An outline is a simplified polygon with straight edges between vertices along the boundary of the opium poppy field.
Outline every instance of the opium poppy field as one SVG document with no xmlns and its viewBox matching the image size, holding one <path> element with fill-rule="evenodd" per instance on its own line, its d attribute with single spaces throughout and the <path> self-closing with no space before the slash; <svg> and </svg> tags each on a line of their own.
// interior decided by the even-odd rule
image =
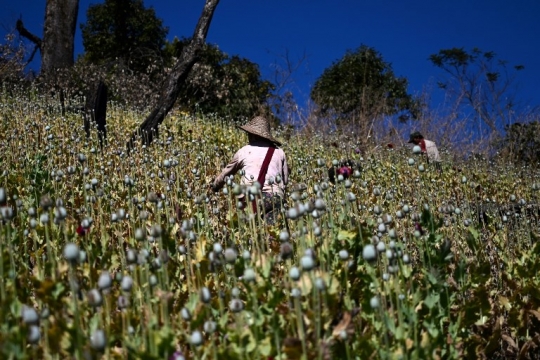
<svg viewBox="0 0 540 360">
<path fill-rule="evenodd" d="M 259 197 L 260 187 L 239 187 L 240 174 L 228 179 L 224 189 L 214 194 L 208 186 L 231 157 L 247 140 L 243 132 L 217 119 L 172 113 L 160 128 L 159 139 L 150 145 L 126 149 L 127 137 L 146 116 L 110 104 L 107 116 L 107 143 L 101 147 L 94 129 L 87 139 L 81 114 L 63 112 L 57 100 L 34 94 L 25 97 L 3 94 L 1 102 L 0 163 L 0 349 L 3 359 L 437 359 L 480 358 L 493 359 L 538 358 L 540 339 L 540 260 L 538 191 L 540 187 L 539 168 L 489 162 L 475 158 L 458 162 L 442 148 L 442 173 L 405 145 L 357 152 L 357 139 L 345 136 L 315 134 L 309 137 L 276 129 L 273 135 L 282 140 L 291 172 L 283 209 L 275 225 L 266 225 L 250 206 L 240 210 L 237 196 Z M 334 184 L 328 180 L 328 169 L 349 158 L 358 166 L 338 173 Z"/>
</svg>

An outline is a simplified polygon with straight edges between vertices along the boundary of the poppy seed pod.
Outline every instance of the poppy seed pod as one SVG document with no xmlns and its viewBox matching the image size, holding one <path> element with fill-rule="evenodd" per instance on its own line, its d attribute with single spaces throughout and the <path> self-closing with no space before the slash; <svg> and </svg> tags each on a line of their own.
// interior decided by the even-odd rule
<svg viewBox="0 0 540 360">
<path fill-rule="evenodd" d="M 7 195 L 5 189 L 2 187 L 0 187 L 0 205 L 5 205 L 7 201 Z"/>
<path fill-rule="evenodd" d="M 315 287 L 320 291 L 324 291 L 326 288 L 326 284 L 323 278 L 319 277 L 318 276 L 315 280 Z"/>
<path fill-rule="evenodd" d="M 300 271 L 296 266 L 292 266 L 289 272 L 289 277 L 290 275 L 291 280 L 295 281 L 299 280 L 300 276 Z"/>
<path fill-rule="evenodd" d="M 222 246 L 221 244 L 216 242 L 216 243 L 213 244 L 213 252 L 216 254 L 220 254 L 223 250 Z"/>
<path fill-rule="evenodd" d="M 186 307 L 182 308 L 180 313 L 182 318 L 186 321 L 190 321 L 191 319 L 191 313 Z"/>
<path fill-rule="evenodd" d="M 288 218 L 293 220 L 298 218 L 299 214 L 298 209 L 294 208 L 290 208 L 287 212 L 287 216 Z"/>
<path fill-rule="evenodd" d="M 244 271 L 243 279 L 247 282 L 251 282 L 255 281 L 256 275 L 255 271 L 251 268 L 246 268 Z"/>
<path fill-rule="evenodd" d="M 12 208 L 8 206 L 2 206 L 4 207 L 0 207 L 0 218 L 6 220 L 10 220 L 14 217 L 14 213 Z"/>
<path fill-rule="evenodd" d="M 407 254 L 403 254 L 403 255 L 402 259 L 404 264 L 409 264 L 410 262 L 410 256 Z"/>
<path fill-rule="evenodd" d="M 67 243 L 69 244 L 66 244 L 63 250 L 63 254 L 65 259 L 69 262 L 73 264 L 79 261 L 79 248 L 76 244 L 72 243 Z"/>
<path fill-rule="evenodd" d="M 230 248 L 227 248 L 224 253 L 224 257 L 226 262 L 231 264 L 235 262 L 236 262 L 238 254 L 237 253 L 234 249 Z"/>
<path fill-rule="evenodd" d="M 135 263 L 137 260 L 137 254 L 135 250 L 131 249 L 127 249 L 126 254 L 126 258 L 127 262 L 131 264 L 131 263 Z"/>
<path fill-rule="evenodd" d="M 217 328 L 217 326 L 216 322 L 208 320 L 208 321 L 205 322 L 203 326 L 204 330 L 207 334 L 211 334 L 214 333 Z"/>
<path fill-rule="evenodd" d="M 97 351 L 102 351 L 105 349 L 106 345 L 106 336 L 104 331 L 100 329 L 98 329 L 93 332 L 90 338 L 90 344 L 93 349 Z"/>
<path fill-rule="evenodd" d="M 377 251 L 374 245 L 372 244 L 368 244 L 364 246 L 362 253 L 363 259 L 369 262 L 376 260 L 377 256 Z"/>
<path fill-rule="evenodd" d="M 87 294 L 87 296 L 88 304 L 93 307 L 98 307 L 102 305 L 103 301 L 103 299 L 99 290 L 95 289 L 91 289 Z"/>
<path fill-rule="evenodd" d="M 233 298 L 239 298 L 240 294 L 240 292 L 239 288 L 235 287 L 234 286 L 231 290 L 231 294 Z"/>
<path fill-rule="evenodd" d="M 296 298 L 300 298 L 302 294 L 300 289 L 295 287 L 291 291 L 291 297 Z"/>
<path fill-rule="evenodd" d="M 112 285 L 112 280 L 109 272 L 107 271 L 103 271 L 100 275 L 98 281 L 98 288 L 102 290 L 106 290 L 110 288 Z"/>
<path fill-rule="evenodd" d="M 47 224 L 49 221 L 49 217 L 48 213 L 42 213 L 40 216 L 40 222 L 43 224 Z"/>
<path fill-rule="evenodd" d="M 34 207 L 30 207 L 28 210 L 28 216 L 32 217 L 36 217 L 37 215 L 36 209 Z"/>
<path fill-rule="evenodd" d="M 287 242 L 283 242 L 280 247 L 280 255 L 283 260 L 291 258 L 293 254 L 293 247 L 291 243 Z"/>
<path fill-rule="evenodd" d="M 204 303 L 209 303 L 211 299 L 211 295 L 210 290 L 206 287 L 204 287 L 200 289 L 199 296 L 200 300 Z"/>
<path fill-rule="evenodd" d="M 338 254 L 340 259 L 343 260 L 347 260 L 349 258 L 349 254 L 347 250 L 343 249 L 341 250 L 340 250 Z"/>
<path fill-rule="evenodd" d="M 370 299 L 370 305 L 372 309 L 376 309 L 379 308 L 380 304 L 380 299 L 376 296 L 375 296 Z"/>
<path fill-rule="evenodd" d="M 35 309 L 26 305 L 23 305 L 21 312 L 21 316 L 23 323 L 31 325 L 34 325 L 38 323 L 39 319 L 39 317 Z"/>
<path fill-rule="evenodd" d="M 31 325 L 28 330 L 28 332 L 27 339 L 30 344 L 37 344 L 39 341 L 41 337 L 40 331 L 39 327 L 35 325 Z"/>
<path fill-rule="evenodd" d="M 306 255 L 305 255 L 300 259 L 300 263 L 301 265 L 303 270 L 307 271 L 311 271 L 315 266 L 315 261 L 312 256 Z"/>
<path fill-rule="evenodd" d="M 125 292 L 130 292 L 132 288 L 133 284 L 133 279 L 130 277 L 132 276 L 126 275 L 128 276 L 124 276 L 121 281 L 121 289 Z"/>
<path fill-rule="evenodd" d="M 237 313 L 242 311 L 244 309 L 244 305 L 242 301 L 236 298 L 233 298 L 229 303 L 229 308 L 233 313 Z"/>
</svg>

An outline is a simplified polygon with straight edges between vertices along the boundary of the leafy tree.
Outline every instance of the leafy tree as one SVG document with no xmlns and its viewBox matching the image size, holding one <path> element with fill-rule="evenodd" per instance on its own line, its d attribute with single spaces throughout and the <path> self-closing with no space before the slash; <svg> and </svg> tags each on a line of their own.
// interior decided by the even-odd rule
<svg viewBox="0 0 540 360">
<path fill-rule="evenodd" d="M 540 163 L 540 122 L 538 120 L 525 123 L 515 123 L 505 128 L 505 136 L 499 144 L 500 152 L 514 162 L 533 163 Z"/>
<path fill-rule="evenodd" d="M 166 36 L 169 28 L 163 26 L 162 20 L 157 17 L 153 8 L 145 8 L 142 0 L 105 0 L 104 3 L 90 5 L 87 11 L 87 22 L 81 25 L 83 44 L 85 51 L 85 57 L 88 61 L 99 64 L 107 63 L 119 59 L 125 63 L 129 68 L 140 72 L 147 71 L 148 66 L 154 61 L 161 60 L 163 48 L 166 42 Z"/>
<path fill-rule="evenodd" d="M 246 59 L 236 55 L 231 56 L 223 52 L 216 45 L 204 44 L 198 56 L 198 60 L 189 75 L 185 86 L 181 88 L 177 103 L 179 107 L 191 112 L 201 112 L 205 114 L 214 114 L 224 117 L 230 117 L 234 119 L 251 117 L 265 107 L 265 102 L 274 87 L 269 81 L 262 80 L 258 65 Z M 166 52 L 172 54 L 171 59 L 177 58 L 189 41 L 176 39 L 166 46 Z"/>
<path fill-rule="evenodd" d="M 429 60 L 437 67 L 443 70 L 448 75 L 445 79 L 438 82 L 438 86 L 457 102 L 463 113 L 468 114 L 472 109 L 474 124 L 477 132 L 481 134 L 503 134 L 504 128 L 510 126 L 516 107 L 516 95 L 512 86 L 517 72 L 523 69 L 522 65 L 509 67 L 507 62 L 496 58 L 496 54 L 491 51 L 485 52 L 477 48 L 467 51 L 462 48 L 441 49 L 438 53 L 430 55 Z"/>
<path fill-rule="evenodd" d="M 22 44 L 14 41 L 15 36 L 12 34 L 8 34 L 5 39 L 5 43 L 0 43 L 0 86 L 9 82 L 19 81 L 23 77 L 24 61 L 25 52 Z"/>
<path fill-rule="evenodd" d="M 322 113 L 335 116 L 337 123 L 348 123 L 356 119 L 363 121 L 371 121 L 375 118 L 385 115 L 392 115 L 400 113 L 400 120 L 405 121 L 411 117 L 417 118 L 419 103 L 407 91 L 408 79 L 395 76 L 390 64 L 384 61 L 381 54 L 373 48 L 363 45 L 354 51 L 347 51 L 343 57 L 325 70 L 321 76 L 317 79 L 311 92 L 311 99 L 319 106 Z"/>
</svg>

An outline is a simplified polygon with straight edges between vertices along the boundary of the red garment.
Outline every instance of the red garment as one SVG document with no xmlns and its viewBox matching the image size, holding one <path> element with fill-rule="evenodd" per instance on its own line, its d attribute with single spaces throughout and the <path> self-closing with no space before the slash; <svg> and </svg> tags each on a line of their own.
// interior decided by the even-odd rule
<svg viewBox="0 0 540 360">
<path fill-rule="evenodd" d="M 342 175 L 345 179 L 349 178 L 352 172 L 352 170 L 350 167 L 346 166 L 343 166 L 337 170 L 337 174 L 340 175 Z"/>
<path fill-rule="evenodd" d="M 423 138 L 420 142 L 420 147 L 422 152 L 425 153 L 427 152 L 426 143 L 425 145 L 425 141 Z"/>
<path fill-rule="evenodd" d="M 259 173 L 257 180 L 261 186 L 264 184 L 269 165 L 276 147 L 272 146 L 268 148 L 268 149 Z M 257 212 L 257 206 L 256 201 L 252 201 L 252 206 L 254 214 L 255 213 Z"/>
</svg>

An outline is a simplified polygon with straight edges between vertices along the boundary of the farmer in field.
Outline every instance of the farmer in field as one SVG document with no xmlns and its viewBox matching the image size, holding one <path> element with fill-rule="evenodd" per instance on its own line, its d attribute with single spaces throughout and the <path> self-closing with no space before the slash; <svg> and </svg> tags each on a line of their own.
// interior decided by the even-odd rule
<svg viewBox="0 0 540 360">
<path fill-rule="evenodd" d="M 410 140 L 407 142 L 420 146 L 422 153 L 427 154 L 428 163 L 434 163 L 437 170 L 441 171 L 442 170 L 441 166 L 441 162 L 438 150 L 436 144 L 432 141 L 425 139 L 423 135 L 419 132 L 415 132 L 410 135 Z"/>
<path fill-rule="evenodd" d="M 328 176 L 329 180 L 332 184 L 336 184 L 336 178 L 339 178 L 340 174 L 344 180 L 352 176 L 354 170 L 360 170 L 362 166 L 355 161 L 348 159 L 338 163 L 336 166 L 332 165 L 332 166 L 328 168 Z"/>
<path fill-rule="evenodd" d="M 245 125 L 238 127 L 248 134 L 248 144 L 237 151 L 230 162 L 213 182 L 212 188 L 215 193 L 223 187 L 227 176 L 236 174 L 239 170 L 244 170 L 240 183 L 245 187 L 250 187 L 256 182 L 260 183 L 262 192 L 264 217 L 268 224 L 273 224 L 281 208 L 282 201 L 288 181 L 288 168 L 285 153 L 278 147 L 282 144 L 272 136 L 269 122 L 265 117 L 257 116 Z M 253 200 L 250 205 L 256 213 L 260 211 Z M 245 196 L 241 195 L 241 201 L 245 203 Z"/>
</svg>

